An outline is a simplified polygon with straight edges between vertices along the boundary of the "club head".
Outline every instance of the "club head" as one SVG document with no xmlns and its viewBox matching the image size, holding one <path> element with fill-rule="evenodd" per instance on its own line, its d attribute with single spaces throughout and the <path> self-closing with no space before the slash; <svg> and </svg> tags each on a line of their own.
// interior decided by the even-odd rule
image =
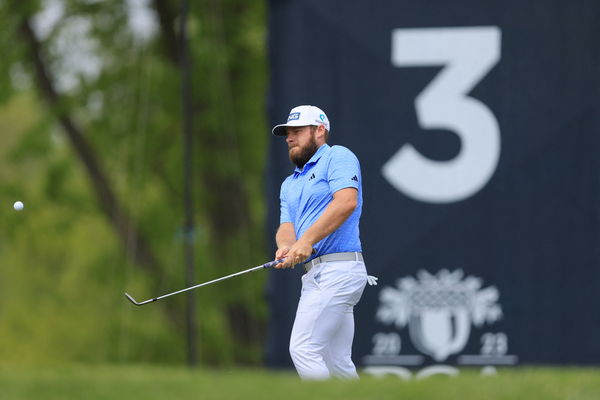
<svg viewBox="0 0 600 400">
<path fill-rule="evenodd" d="M 138 303 L 132 296 L 127 293 L 125 293 L 126 298 L 132 303 L 138 306 L 142 304 L 140 303 Z"/>
</svg>

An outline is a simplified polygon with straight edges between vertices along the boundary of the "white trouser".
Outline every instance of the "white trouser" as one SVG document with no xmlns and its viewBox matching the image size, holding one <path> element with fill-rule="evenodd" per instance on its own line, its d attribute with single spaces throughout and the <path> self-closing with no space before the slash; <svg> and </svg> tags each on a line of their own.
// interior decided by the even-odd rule
<svg viewBox="0 0 600 400">
<path fill-rule="evenodd" d="M 354 328 L 353 308 L 359 301 L 367 281 L 367 272 L 363 261 L 335 261 L 317 264 L 307 273 L 302 276 L 302 290 L 290 341 L 290 354 L 296 369 L 302 379 L 327 379 L 333 376 L 349 379 L 358 378 L 351 356 Z"/>
</svg>

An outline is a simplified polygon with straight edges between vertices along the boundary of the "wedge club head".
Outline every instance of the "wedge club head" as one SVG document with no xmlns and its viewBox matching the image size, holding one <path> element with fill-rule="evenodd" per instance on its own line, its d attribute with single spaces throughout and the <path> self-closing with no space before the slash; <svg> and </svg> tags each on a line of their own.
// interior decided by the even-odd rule
<svg viewBox="0 0 600 400">
<path fill-rule="evenodd" d="M 137 302 L 130 294 L 126 293 L 125 294 L 126 298 L 132 303 L 138 306 L 140 306 L 157 300 L 157 298 L 150 299 L 142 302 Z"/>
</svg>

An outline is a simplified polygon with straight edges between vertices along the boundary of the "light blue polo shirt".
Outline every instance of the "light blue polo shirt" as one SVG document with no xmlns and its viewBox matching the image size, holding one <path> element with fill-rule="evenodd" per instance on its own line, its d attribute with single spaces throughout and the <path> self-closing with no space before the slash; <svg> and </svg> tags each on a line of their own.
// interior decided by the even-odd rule
<svg viewBox="0 0 600 400">
<path fill-rule="evenodd" d="M 324 143 L 306 164 L 303 169 L 296 168 L 292 174 L 285 179 L 281 186 L 280 197 L 280 223 L 293 222 L 297 239 L 301 238 L 304 233 L 322 214 L 327 206 L 332 200 L 335 192 L 345 188 L 354 188 L 358 190 L 358 203 L 356 209 L 337 230 L 313 246 L 318 252 L 306 261 L 327 254 L 341 252 L 362 252 L 359 234 L 359 221 L 362 209 L 362 182 L 359 162 L 356 156 L 348 149 L 342 146 L 330 146 Z"/>
</svg>

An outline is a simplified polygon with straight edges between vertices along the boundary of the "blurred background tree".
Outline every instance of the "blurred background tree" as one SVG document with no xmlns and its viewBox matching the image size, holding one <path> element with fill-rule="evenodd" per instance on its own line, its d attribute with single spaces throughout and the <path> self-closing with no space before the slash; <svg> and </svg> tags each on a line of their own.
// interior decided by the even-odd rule
<svg viewBox="0 0 600 400">
<path fill-rule="evenodd" d="M 0 2 L 0 46 L 3 56 L 0 73 L 0 191 L 3 206 L 0 210 L 0 360 L 30 362 L 66 361 L 183 363 L 185 359 L 184 295 L 142 309 L 134 308 L 122 297 L 126 289 L 142 299 L 185 287 L 182 245 L 183 203 L 180 74 L 177 47 L 178 1 L 98 1 L 45 0 Z M 200 283 L 265 261 L 263 171 L 268 137 L 265 120 L 266 55 L 265 50 L 265 3 L 240 0 L 204 0 L 191 2 L 188 35 L 193 70 L 194 154 L 196 277 Z M 265 274 L 253 274 L 198 291 L 199 355 L 204 364 L 260 364 L 266 312 L 263 290 Z M 25 211 L 15 213 L 10 206 L 16 199 L 25 202 Z"/>
</svg>

